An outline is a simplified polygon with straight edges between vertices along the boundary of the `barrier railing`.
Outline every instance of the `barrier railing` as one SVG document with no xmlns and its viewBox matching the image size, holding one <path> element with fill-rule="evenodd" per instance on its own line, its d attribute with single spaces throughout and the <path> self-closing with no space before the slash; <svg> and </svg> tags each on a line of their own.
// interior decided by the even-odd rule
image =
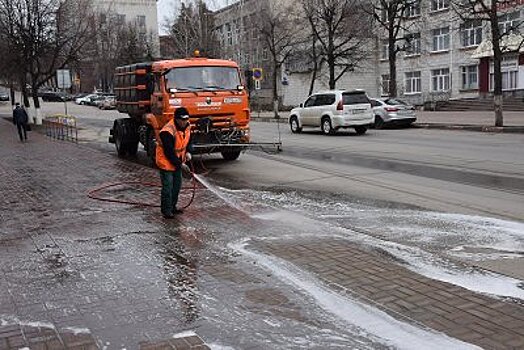
<svg viewBox="0 0 524 350">
<path fill-rule="evenodd" d="M 44 117 L 43 122 L 45 129 L 46 135 L 54 139 L 60 140 L 64 140 L 73 142 L 78 143 L 78 132 L 76 119 L 74 116 L 58 115 Z"/>
</svg>

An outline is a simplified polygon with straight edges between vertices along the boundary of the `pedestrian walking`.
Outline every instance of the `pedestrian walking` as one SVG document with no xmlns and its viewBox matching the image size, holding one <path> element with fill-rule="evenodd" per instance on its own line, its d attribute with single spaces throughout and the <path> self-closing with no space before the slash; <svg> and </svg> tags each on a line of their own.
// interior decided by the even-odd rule
<svg viewBox="0 0 524 350">
<path fill-rule="evenodd" d="M 190 133 L 189 114 L 186 108 L 181 107 L 175 110 L 174 116 L 160 131 L 156 149 L 156 163 L 160 171 L 160 176 L 162 185 L 161 196 L 161 211 L 164 218 L 169 219 L 174 218 L 174 215 L 183 213 L 183 209 L 177 208 L 178 199 L 182 183 L 182 173 L 190 173 L 189 167 L 185 164 L 186 160 L 190 160 L 190 155 L 187 151 L 190 137 Z"/>
<path fill-rule="evenodd" d="M 27 141 L 28 117 L 28 115 L 26 111 L 20 104 L 21 103 L 16 103 L 15 108 L 13 111 L 13 124 L 17 126 L 17 128 L 19 136 L 21 142 Z"/>
</svg>

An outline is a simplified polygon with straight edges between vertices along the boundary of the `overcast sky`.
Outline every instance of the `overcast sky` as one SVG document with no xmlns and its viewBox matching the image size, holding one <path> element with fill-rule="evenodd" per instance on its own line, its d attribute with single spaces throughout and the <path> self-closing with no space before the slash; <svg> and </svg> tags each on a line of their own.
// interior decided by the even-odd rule
<svg viewBox="0 0 524 350">
<path fill-rule="evenodd" d="M 163 33 L 162 28 L 166 21 L 166 17 L 172 17 L 174 13 L 175 7 L 180 5 L 185 0 L 158 0 L 157 7 L 159 30 L 160 35 Z M 205 0 L 209 7 L 214 10 L 228 5 L 238 1 L 239 0 Z M 191 2 L 191 0 L 187 0 L 184 2 Z"/>
</svg>

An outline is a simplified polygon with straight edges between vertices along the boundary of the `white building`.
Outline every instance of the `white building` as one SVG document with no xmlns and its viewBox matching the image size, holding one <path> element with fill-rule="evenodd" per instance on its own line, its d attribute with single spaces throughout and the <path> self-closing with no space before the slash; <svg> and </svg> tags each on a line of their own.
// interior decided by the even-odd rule
<svg viewBox="0 0 524 350">
<path fill-rule="evenodd" d="M 488 96 L 493 90 L 493 66 L 489 24 L 485 22 L 463 21 L 451 7 L 452 0 L 412 0 L 401 36 L 409 38 L 409 44 L 406 51 L 401 51 L 397 57 L 397 95 L 410 102 L 418 105 L 452 99 L 471 98 Z M 260 33 L 253 24 L 261 2 L 274 0 L 242 0 L 216 12 L 215 17 L 217 32 L 225 57 L 239 61 L 245 69 L 261 67 L 267 72 L 266 80 L 262 85 L 261 95 L 270 93 L 268 82 L 272 72 L 269 66 L 271 62 L 267 50 L 260 41 Z M 502 32 L 514 32 L 518 35 L 506 37 L 506 46 L 514 49 L 504 54 L 502 67 L 504 95 L 524 96 L 524 39 L 520 33 L 524 33 L 524 0 L 514 0 L 500 10 L 499 27 Z M 337 82 L 337 89 L 363 89 L 371 96 L 388 96 L 389 65 L 386 35 L 380 35 L 376 38 L 371 38 L 368 45 L 369 57 L 358 64 L 354 70 L 347 73 Z M 283 106 L 294 106 L 304 101 L 308 93 L 312 72 L 311 67 L 291 60 L 278 73 L 280 78 L 279 91 Z M 315 84 L 315 91 L 328 89 L 328 79 L 325 66 Z M 406 41 L 399 41 L 402 46 Z"/>
<path fill-rule="evenodd" d="M 450 0 L 414 0 L 408 12 L 409 18 L 405 22 L 406 30 L 403 35 L 410 38 L 409 50 L 398 53 L 397 66 L 397 79 L 398 95 L 411 102 L 418 104 L 442 100 L 478 97 L 488 95 L 493 89 L 492 75 L 493 75 L 492 53 L 490 49 L 490 32 L 488 22 L 462 21 L 452 8 Z M 524 94 L 524 58 L 522 53 L 514 52 L 505 54 L 503 68 L 503 90 L 508 94 Z M 515 2 L 513 7 L 506 8 L 499 17 L 501 31 L 505 32 L 513 25 L 520 23 L 524 18 L 524 5 Z M 387 40 L 380 38 L 380 58 L 379 69 L 381 84 L 381 94 L 386 96 L 389 77 L 389 64 L 387 54 Z"/>
<path fill-rule="evenodd" d="M 135 24 L 138 28 L 140 33 L 144 35 L 151 35 L 154 47 L 156 48 L 156 57 L 159 53 L 158 19 L 157 16 L 157 0 L 94 0 L 95 9 L 101 13 L 108 12 L 115 14 L 121 22 L 125 22 Z"/>
</svg>

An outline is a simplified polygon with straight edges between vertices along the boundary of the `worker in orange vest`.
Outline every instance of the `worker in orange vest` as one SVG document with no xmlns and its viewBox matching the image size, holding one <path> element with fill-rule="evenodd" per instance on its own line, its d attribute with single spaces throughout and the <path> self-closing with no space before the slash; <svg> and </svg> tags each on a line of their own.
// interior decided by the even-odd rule
<svg viewBox="0 0 524 350">
<path fill-rule="evenodd" d="M 164 218 L 169 219 L 174 218 L 174 214 L 179 214 L 183 213 L 183 209 L 177 208 L 177 204 L 182 182 L 182 172 L 186 173 L 190 173 L 189 167 L 185 164 L 186 160 L 190 160 L 190 155 L 187 151 L 191 132 L 190 133 L 189 114 L 186 108 L 180 107 L 174 112 L 174 118 L 167 123 L 160 131 L 156 149 L 156 163 L 160 170 L 160 176 L 162 184 L 161 197 L 161 211 Z"/>
</svg>

